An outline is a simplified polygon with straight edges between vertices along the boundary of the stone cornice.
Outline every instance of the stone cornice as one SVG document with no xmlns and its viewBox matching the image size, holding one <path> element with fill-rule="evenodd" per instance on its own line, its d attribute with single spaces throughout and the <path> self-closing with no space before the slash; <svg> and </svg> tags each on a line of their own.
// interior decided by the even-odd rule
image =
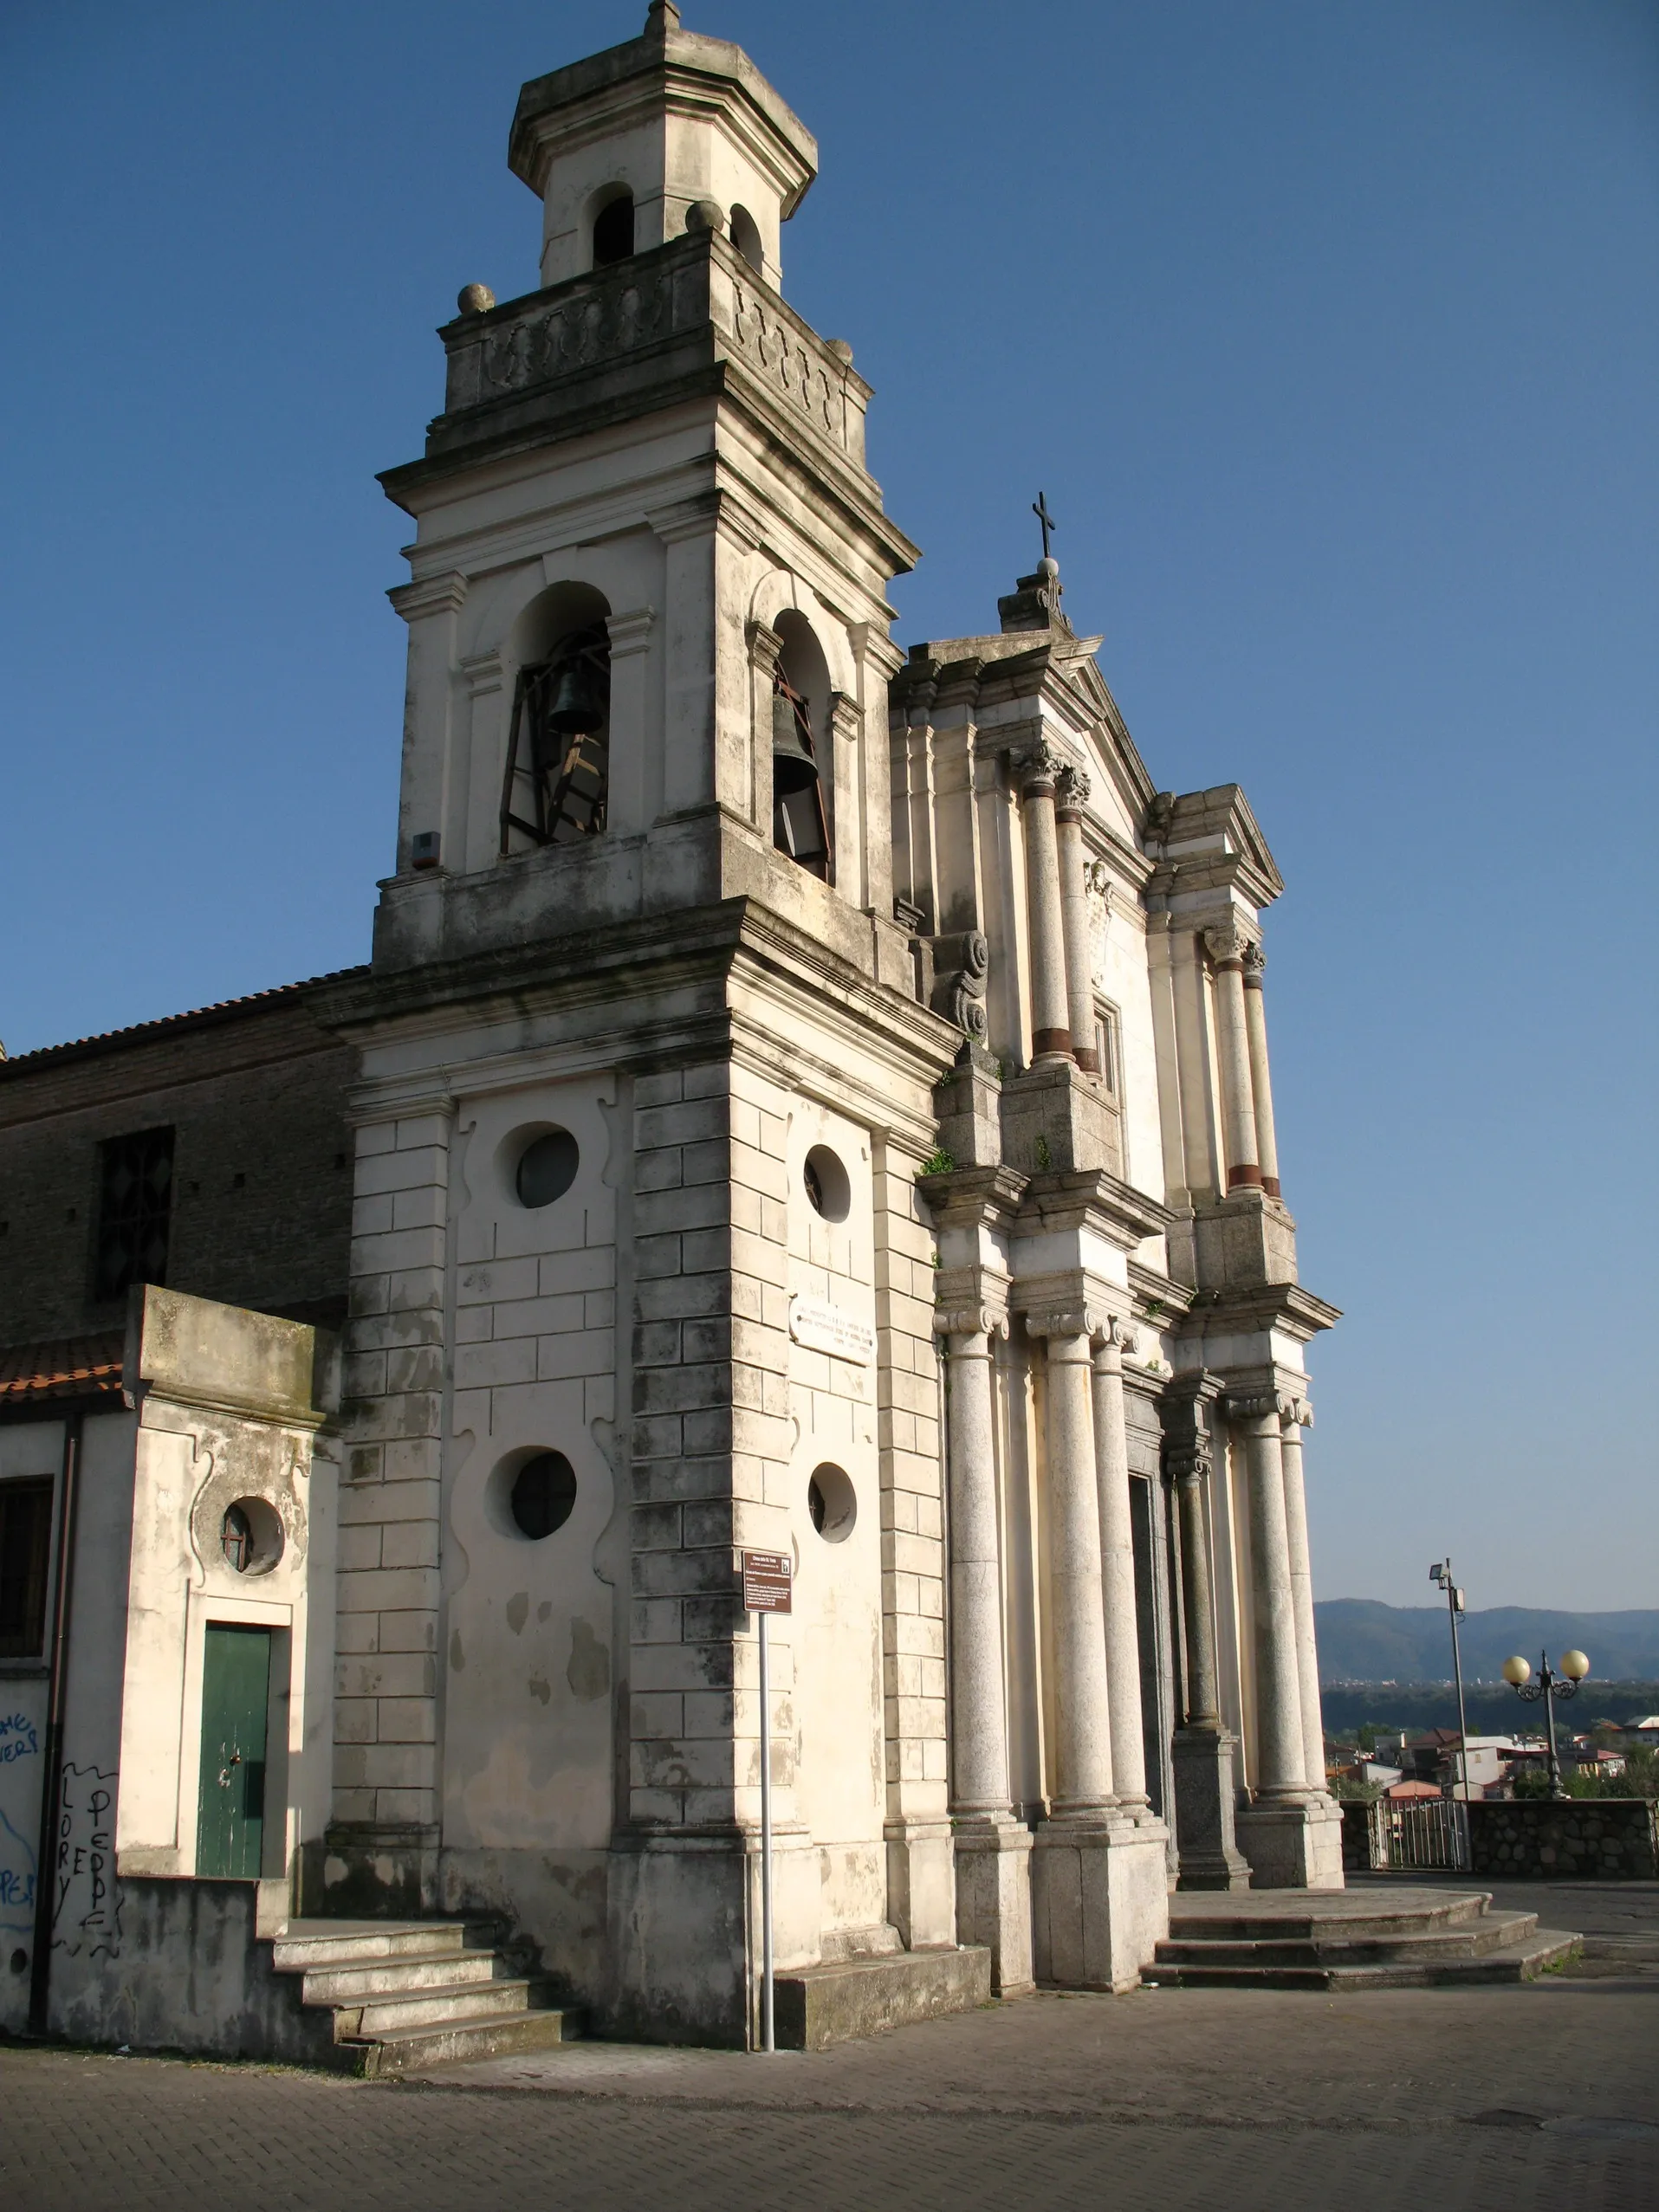
<svg viewBox="0 0 1659 2212">
<path fill-rule="evenodd" d="M 1017 1215 L 1029 1178 L 1005 1165 L 954 1169 L 918 1178 L 917 1189 L 940 1227 L 1007 1226 Z"/>
<path fill-rule="evenodd" d="M 1039 1217 L 1045 1228 L 1092 1227 L 1125 1251 L 1163 1231 L 1177 1216 L 1162 1202 L 1104 1169 L 1073 1169 L 1033 1174 L 1027 1184 L 1022 1213 Z"/>
<path fill-rule="evenodd" d="M 1177 1335 L 1216 1335 L 1276 1329 L 1304 1343 L 1342 1318 L 1340 1310 L 1296 1284 L 1281 1283 L 1195 1292 L 1189 1310 L 1176 1326 Z"/>
</svg>

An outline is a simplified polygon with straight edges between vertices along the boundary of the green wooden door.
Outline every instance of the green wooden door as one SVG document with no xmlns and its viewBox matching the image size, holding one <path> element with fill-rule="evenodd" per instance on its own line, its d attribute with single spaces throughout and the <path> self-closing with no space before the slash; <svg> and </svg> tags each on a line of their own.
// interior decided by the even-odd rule
<svg viewBox="0 0 1659 2212">
<path fill-rule="evenodd" d="M 209 1624 L 205 1634 L 197 1872 L 201 1876 L 258 1877 L 262 1861 L 271 1637 L 269 1630 Z"/>
</svg>

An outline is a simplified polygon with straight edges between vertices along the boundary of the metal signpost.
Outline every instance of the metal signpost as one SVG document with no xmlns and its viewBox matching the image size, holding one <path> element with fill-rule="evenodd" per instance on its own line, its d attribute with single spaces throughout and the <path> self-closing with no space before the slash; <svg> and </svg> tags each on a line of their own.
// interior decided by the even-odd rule
<svg viewBox="0 0 1659 2212">
<path fill-rule="evenodd" d="M 762 1943 L 761 2013 L 762 2049 L 768 2054 L 775 2051 L 771 1788 L 772 1779 L 768 1620 L 772 1613 L 791 1613 L 793 1560 L 789 1554 L 746 1551 L 742 1556 L 744 1608 L 758 1616 L 761 1718 L 761 1887 Z"/>
</svg>

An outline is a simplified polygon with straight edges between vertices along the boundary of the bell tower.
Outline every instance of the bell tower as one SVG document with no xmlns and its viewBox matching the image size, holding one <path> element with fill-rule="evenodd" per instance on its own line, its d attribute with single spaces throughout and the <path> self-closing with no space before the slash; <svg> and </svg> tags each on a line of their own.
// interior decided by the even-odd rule
<svg viewBox="0 0 1659 2212">
<path fill-rule="evenodd" d="M 736 1572 L 745 1547 L 793 1557 L 795 1611 L 772 1638 L 780 1969 L 876 1953 L 900 1976 L 956 1974 L 970 2002 L 984 1954 L 956 1952 L 943 1651 L 943 1551 L 930 1232 L 915 1182 L 937 1138 L 931 1097 L 962 1035 L 918 999 L 908 930 L 894 919 L 887 715 L 889 579 L 915 559 L 865 465 L 865 385 L 845 342 L 819 337 L 782 297 L 781 232 L 816 174 L 814 140 L 745 55 L 652 5 L 642 36 L 522 88 L 509 160 L 543 206 L 539 289 L 503 301 L 472 283 L 443 330 L 447 388 L 422 455 L 380 480 L 415 523 L 408 580 L 391 595 L 410 632 L 397 864 L 381 888 L 370 976 L 338 1001 L 361 1051 L 334 1818 L 320 1879 L 333 1908 L 506 1911 L 548 1969 L 614 2031 L 742 2043 L 753 2034 L 759 1815 L 758 1649 Z"/>
</svg>

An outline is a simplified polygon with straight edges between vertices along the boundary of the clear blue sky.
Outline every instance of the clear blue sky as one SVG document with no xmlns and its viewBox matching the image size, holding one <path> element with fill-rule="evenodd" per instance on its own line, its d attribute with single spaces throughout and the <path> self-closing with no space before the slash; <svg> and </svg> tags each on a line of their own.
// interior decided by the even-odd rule
<svg viewBox="0 0 1659 2212">
<path fill-rule="evenodd" d="M 1427 1562 L 1449 1545 L 1474 1604 L 1659 1604 L 1654 1399 L 1656 542 L 1659 305 L 1659 10 L 1637 0 L 1067 0 L 1044 7 L 693 0 L 688 26 L 740 41 L 820 137 L 823 175 L 784 236 L 788 295 L 874 381 L 872 467 L 926 560 L 896 592 L 900 640 L 992 625 L 995 598 L 1035 552 L 1028 501 L 1047 491 L 1073 618 L 1105 636 L 1102 663 L 1159 785 L 1244 784 L 1290 886 L 1268 920 L 1269 996 L 1286 1193 L 1300 1224 L 1304 1278 L 1348 1316 L 1313 1352 L 1318 1422 L 1309 1455 L 1319 1594 L 1425 1602 Z M 407 528 L 372 473 L 414 455 L 443 386 L 435 327 L 472 278 L 507 297 L 535 284 L 538 210 L 503 163 L 520 81 L 636 33 L 645 0 L 147 1 L 0 10 L 4 538 L 0 1032 L 14 1053 L 359 960 L 393 839 L 404 632 L 384 601 Z"/>
</svg>

